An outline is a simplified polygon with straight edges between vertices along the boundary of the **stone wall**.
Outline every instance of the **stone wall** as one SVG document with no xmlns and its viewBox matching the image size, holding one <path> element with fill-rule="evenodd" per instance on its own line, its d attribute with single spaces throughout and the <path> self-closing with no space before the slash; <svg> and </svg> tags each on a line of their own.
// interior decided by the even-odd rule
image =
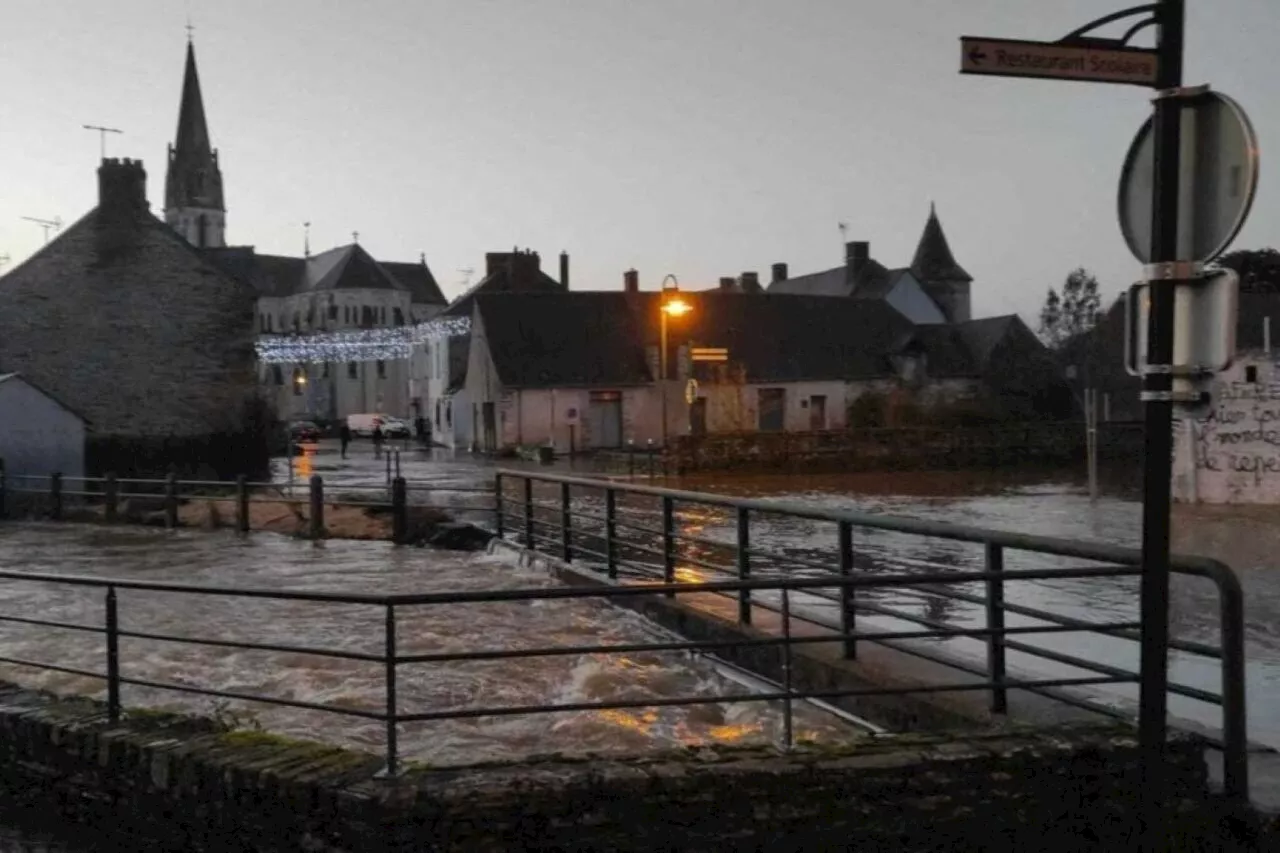
<svg viewBox="0 0 1280 853">
<path fill-rule="evenodd" d="M 853 471 L 1084 464 L 1086 439 L 1083 424 L 1072 422 L 1052 422 L 1023 426 L 874 429 L 795 433 L 750 432 L 700 436 L 678 436 L 667 461 L 672 473 L 712 470 L 811 471 Z M 1099 424 L 1100 459 L 1131 461 L 1140 459 L 1142 443 L 1141 424 Z"/>
<path fill-rule="evenodd" d="M 1188 738 L 1171 742 L 1156 786 L 1143 783 L 1137 744 L 1125 731 L 1093 728 L 1038 733 L 865 738 L 843 747 L 800 747 L 787 754 L 767 749 L 688 750 L 629 759 L 547 757 L 510 763 L 444 768 L 409 765 L 395 782 L 374 778 L 382 762 L 373 756 L 251 732 L 227 732 L 206 719 L 148 714 L 112 726 L 97 703 L 56 698 L 8 686 L 0 690 L 0 788 L 4 797 L 57 819 L 86 825 L 137 850 L 197 849 L 350 851 L 661 850 L 1062 850 L 1135 849 L 1139 796 L 1147 792 L 1155 802 L 1154 823 L 1167 841 L 1150 849 L 1246 850 L 1242 837 L 1260 831 L 1260 821 L 1209 796 L 1201 743 Z"/>
</svg>

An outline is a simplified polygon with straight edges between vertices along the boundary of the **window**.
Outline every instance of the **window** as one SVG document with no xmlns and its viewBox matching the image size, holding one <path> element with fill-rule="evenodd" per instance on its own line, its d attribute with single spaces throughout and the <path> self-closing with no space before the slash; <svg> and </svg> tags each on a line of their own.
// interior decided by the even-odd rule
<svg viewBox="0 0 1280 853">
<path fill-rule="evenodd" d="M 402 326 L 405 324 L 404 319 L 404 315 L 402 309 L 398 307 L 393 309 L 393 322 L 395 326 Z"/>
<path fill-rule="evenodd" d="M 376 363 L 377 378 L 382 379 L 386 379 L 386 366 L 385 361 L 379 359 Z"/>
<path fill-rule="evenodd" d="M 1249 383 L 1257 383 L 1257 365 L 1250 365 L 1245 367 L 1245 380 Z"/>
<path fill-rule="evenodd" d="M 347 374 L 349 379 L 358 379 L 358 372 L 357 363 L 353 362 L 348 362 L 347 367 Z"/>
<path fill-rule="evenodd" d="M 386 307 L 382 306 L 380 314 L 380 321 L 384 326 L 387 320 L 387 316 Z"/>
<path fill-rule="evenodd" d="M 330 365 L 327 361 L 322 363 L 322 369 L 321 378 L 328 379 L 330 376 Z"/>
<path fill-rule="evenodd" d="M 338 313 L 338 309 L 336 305 L 330 304 L 328 310 L 328 316 L 330 320 L 337 320 Z"/>
<path fill-rule="evenodd" d="M 268 332 L 272 331 L 272 315 L 266 315 L 265 320 L 265 327 Z"/>
<path fill-rule="evenodd" d="M 293 388 L 293 394 L 300 397 L 304 392 L 306 385 L 306 376 L 305 369 L 301 367 L 296 367 L 293 372 L 292 382 Z"/>
<path fill-rule="evenodd" d="M 369 306 L 362 306 L 361 315 L 361 325 L 368 327 L 372 327 L 375 322 L 375 314 L 373 309 Z"/>
<path fill-rule="evenodd" d="M 451 412 L 452 406 L 451 401 L 446 405 L 446 425 L 452 425 Z"/>
<path fill-rule="evenodd" d="M 271 367 L 272 382 L 278 386 L 283 385 L 283 379 L 281 367 L 277 364 L 273 364 Z"/>
</svg>

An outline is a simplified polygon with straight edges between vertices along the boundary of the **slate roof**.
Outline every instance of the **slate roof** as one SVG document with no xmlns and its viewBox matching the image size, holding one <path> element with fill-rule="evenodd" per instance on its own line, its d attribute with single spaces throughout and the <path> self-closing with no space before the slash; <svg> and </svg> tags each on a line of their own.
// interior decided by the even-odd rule
<svg viewBox="0 0 1280 853">
<path fill-rule="evenodd" d="M 1015 315 L 1006 315 L 1002 316 L 979 319 L 957 324 L 954 327 L 978 365 L 985 366 L 990 359 L 994 350 L 1009 334 L 1012 327 L 1022 321 Z"/>
<path fill-rule="evenodd" d="M 956 261 L 950 249 L 935 209 L 932 203 L 930 213 L 909 269 L 923 283 L 942 281 L 959 281 L 972 282 L 972 278 Z"/>
<path fill-rule="evenodd" d="M 225 270 L 251 283 L 261 296 L 282 297 L 312 292 L 350 289 L 408 290 L 413 304 L 444 304 L 445 300 L 426 262 L 378 262 L 357 244 L 348 244 L 305 258 L 254 253 L 253 247 L 230 247 L 203 250 Z"/>
<path fill-rule="evenodd" d="M 10 380 L 16 379 L 21 381 L 55 403 L 78 419 L 88 424 L 90 422 L 82 414 L 48 391 L 21 373 L 0 373 L 0 385 Z"/>
<path fill-rule="evenodd" d="M 975 377 L 980 374 L 979 360 L 958 327 L 947 324 L 918 325 L 904 344 L 904 349 L 914 343 L 926 356 L 925 374 L 935 378 L 960 378 Z"/>
<path fill-rule="evenodd" d="M 380 262 L 382 267 L 410 291 L 412 304 L 445 305 L 448 301 L 444 296 L 435 278 L 424 260 L 417 263 L 409 262 Z"/>
<path fill-rule="evenodd" d="M 559 293 L 502 293 L 478 294 L 474 304 L 501 384 L 510 388 L 584 387 L 644 385 L 652 381 L 636 316 L 629 311 L 626 294 L 619 292 L 563 292 Z"/>
</svg>

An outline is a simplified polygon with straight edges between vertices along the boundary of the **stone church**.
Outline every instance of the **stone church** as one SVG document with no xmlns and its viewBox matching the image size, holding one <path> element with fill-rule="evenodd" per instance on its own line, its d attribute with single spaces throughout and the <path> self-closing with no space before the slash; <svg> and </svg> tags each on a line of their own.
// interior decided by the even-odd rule
<svg viewBox="0 0 1280 853">
<path fill-rule="evenodd" d="M 193 45 L 188 43 L 177 131 L 168 153 L 164 220 L 191 244 L 229 273 L 250 284 L 257 293 L 255 330 L 261 334 L 304 334 L 322 331 L 387 329 L 428 320 L 447 304 L 423 256 L 416 262 L 377 261 L 356 242 L 312 254 L 308 243 L 301 257 L 258 254 L 253 247 L 226 245 L 226 204 L 218 151 L 213 148 L 204 108 Z M 425 391 L 414 393 L 405 360 L 260 365 L 258 377 L 279 418 L 339 419 L 351 413 L 380 412 L 409 418 L 426 409 Z"/>
</svg>

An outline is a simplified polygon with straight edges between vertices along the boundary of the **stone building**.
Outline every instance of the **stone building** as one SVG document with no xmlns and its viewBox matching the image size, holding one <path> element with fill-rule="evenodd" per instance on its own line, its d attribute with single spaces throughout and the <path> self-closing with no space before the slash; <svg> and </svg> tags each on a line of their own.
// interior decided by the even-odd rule
<svg viewBox="0 0 1280 853">
<path fill-rule="evenodd" d="M 300 335 L 340 329 L 392 329 L 431 318 L 447 304 L 423 255 L 417 263 L 377 261 L 355 242 L 312 255 L 307 245 L 302 257 L 258 254 L 252 246 L 226 246 L 226 207 L 218 152 L 211 144 L 193 46 L 188 44 L 177 132 L 170 148 L 165 197 L 165 219 L 175 230 L 231 274 L 253 285 L 258 295 L 255 327 L 260 334 Z M 430 404 L 420 389 L 412 388 L 406 360 L 367 360 L 363 355 L 341 362 L 261 365 L 258 373 L 265 395 L 279 418 L 340 419 L 351 413 L 380 412 L 405 417 L 426 413 Z"/>
<path fill-rule="evenodd" d="M 140 161 L 104 160 L 98 171 L 99 204 L 34 255 L 0 279 L 0 372 L 17 372 L 85 417 L 90 424 L 87 465 L 90 471 L 154 472 L 172 464 L 192 472 L 203 466 L 225 476 L 259 469 L 265 449 L 255 437 L 256 372 L 254 346 L 256 292 L 248 283 L 225 270 L 148 210 L 145 171 Z"/>
<path fill-rule="evenodd" d="M 971 318 L 970 295 L 971 277 L 954 259 L 933 206 L 909 267 L 887 268 L 870 256 L 870 244 L 864 240 L 846 243 L 846 258 L 843 266 L 815 273 L 789 278 L 786 263 L 773 264 L 771 281 L 767 287 L 768 293 L 840 297 L 887 303 L 910 321 L 917 324 L 966 322 Z M 754 275 L 746 272 L 735 287 L 733 280 L 722 280 L 722 288 L 749 293 L 759 285 Z"/>
</svg>

